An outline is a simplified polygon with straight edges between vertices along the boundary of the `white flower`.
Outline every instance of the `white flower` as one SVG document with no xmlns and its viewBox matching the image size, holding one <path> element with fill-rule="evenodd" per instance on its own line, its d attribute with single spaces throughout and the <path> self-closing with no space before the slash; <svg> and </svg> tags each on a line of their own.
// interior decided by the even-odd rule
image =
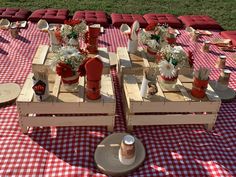
<svg viewBox="0 0 236 177">
<path fill-rule="evenodd" d="M 79 34 L 79 33 L 84 34 L 86 32 L 86 28 L 87 28 L 86 24 L 83 20 L 82 22 L 74 26 L 73 29 L 75 31 Z"/>
<path fill-rule="evenodd" d="M 72 26 L 65 24 L 66 25 L 62 25 L 61 30 L 61 34 L 64 38 L 65 37 L 70 34 L 72 33 L 72 28 L 73 30 Z"/>
<path fill-rule="evenodd" d="M 72 68 L 74 72 L 76 72 L 82 61 L 85 57 L 85 56 L 80 53 L 77 49 L 71 46 L 65 46 L 67 47 L 62 47 L 58 54 L 59 55 L 56 55 L 54 59 L 51 63 L 51 67 L 55 72 L 55 68 L 57 64 L 57 63 L 62 62 L 71 65 Z"/>
<path fill-rule="evenodd" d="M 148 43 L 147 42 L 151 39 L 151 34 L 147 32 L 146 33 L 143 29 L 140 34 L 140 39 L 141 41 L 144 45 Z"/>
<path fill-rule="evenodd" d="M 159 64 L 159 70 L 161 75 L 165 77 L 170 79 L 176 77 L 177 75 L 177 71 L 174 66 L 170 61 L 170 63 L 166 60 L 162 60 Z"/>
<path fill-rule="evenodd" d="M 158 51 L 160 48 L 160 44 L 155 40 L 149 40 L 147 43 L 148 46 L 155 51 Z"/>
</svg>

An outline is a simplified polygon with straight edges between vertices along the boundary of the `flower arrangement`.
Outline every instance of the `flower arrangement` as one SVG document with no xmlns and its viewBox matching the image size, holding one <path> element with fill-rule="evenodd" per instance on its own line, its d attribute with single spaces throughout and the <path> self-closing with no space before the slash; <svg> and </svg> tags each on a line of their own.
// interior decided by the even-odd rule
<svg viewBox="0 0 236 177">
<path fill-rule="evenodd" d="M 151 23 L 144 29 L 146 30 L 142 30 L 140 37 L 141 42 L 145 45 L 147 45 L 151 50 L 156 52 L 160 50 L 161 48 L 169 43 L 170 44 L 174 43 L 176 40 L 176 38 L 177 35 L 174 30 L 166 25 L 167 24 L 161 25 L 157 23 Z M 175 40 L 169 40 L 171 39 L 175 39 Z"/>
<path fill-rule="evenodd" d="M 52 66 L 56 73 L 63 78 L 66 78 L 71 77 L 75 75 L 78 75 L 78 70 L 81 63 L 84 59 L 86 57 L 75 48 L 71 46 L 64 46 L 66 47 L 62 47 L 55 57 L 52 63 Z"/>
<path fill-rule="evenodd" d="M 143 44 L 146 45 L 154 51 L 156 51 L 156 52 L 160 50 L 162 46 L 166 45 L 165 37 L 168 30 L 166 29 L 168 29 L 165 25 L 161 26 L 155 23 L 151 23 L 144 29 L 146 30 L 142 30 L 140 35 L 140 39 Z"/>
<path fill-rule="evenodd" d="M 177 78 L 179 69 L 187 64 L 188 60 L 188 57 L 182 48 L 178 46 L 173 47 L 169 45 L 165 45 L 160 51 L 161 55 L 158 67 L 161 75 L 165 80 L 173 80 Z"/>
<path fill-rule="evenodd" d="M 65 44 L 70 43 L 70 40 L 78 40 L 79 37 L 84 37 L 84 35 L 86 32 L 86 23 L 84 21 L 76 20 L 65 20 L 64 25 L 61 26 L 61 28 L 57 29 L 56 35 L 57 39 L 61 42 L 64 42 Z"/>
</svg>

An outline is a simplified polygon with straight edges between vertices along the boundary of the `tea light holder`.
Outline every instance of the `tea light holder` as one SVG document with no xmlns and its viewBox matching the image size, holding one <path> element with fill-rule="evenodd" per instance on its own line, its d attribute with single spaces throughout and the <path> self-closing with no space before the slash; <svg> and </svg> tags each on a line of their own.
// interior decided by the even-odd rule
<svg viewBox="0 0 236 177">
<path fill-rule="evenodd" d="M 202 51 L 205 52 L 209 52 L 210 45 L 210 41 L 204 41 L 202 48 Z"/>
<path fill-rule="evenodd" d="M 216 88 L 219 90 L 226 90 L 228 87 L 229 82 L 230 78 L 231 71 L 227 69 L 225 69 L 221 71 L 219 78 L 217 82 L 217 84 Z"/>
<path fill-rule="evenodd" d="M 19 35 L 19 29 L 16 27 L 13 28 L 13 27 L 9 29 L 10 31 L 10 35 L 11 33 L 12 38 L 17 38 Z"/>
<path fill-rule="evenodd" d="M 192 33 L 191 40 L 197 42 L 200 35 L 200 32 L 196 30 Z"/>
<path fill-rule="evenodd" d="M 131 135 L 125 135 L 122 140 L 121 145 L 119 151 L 119 156 L 118 154 L 120 162 L 124 165 L 130 165 L 134 163 L 135 161 L 136 156 L 135 151 L 135 138 Z"/>
<path fill-rule="evenodd" d="M 226 56 L 224 55 L 220 55 L 217 60 L 216 62 L 216 66 L 215 64 L 216 68 L 224 69 L 225 68 L 226 60 Z"/>
</svg>

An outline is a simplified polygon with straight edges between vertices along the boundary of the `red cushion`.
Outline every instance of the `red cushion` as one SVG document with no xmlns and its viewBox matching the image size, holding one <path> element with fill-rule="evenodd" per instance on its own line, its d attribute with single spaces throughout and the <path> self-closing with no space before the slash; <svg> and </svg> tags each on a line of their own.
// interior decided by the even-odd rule
<svg viewBox="0 0 236 177">
<path fill-rule="evenodd" d="M 79 11 L 75 12 L 75 13 L 73 17 L 73 19 L 84 19 L 88 25 L 93 24 L 99 24 L 103 26 L 104 27 L 108 27 L 109 25 L 107 16 L 105 12 L 101 11 Z"/>
<path fill-rule="evenodd" d="M 5 18 L 9 20 L 10 21 L 20 21 L 27 20 L 27 19 L 31 12 L 27 10 L 18 8 L 0 8 L 0 19 L 3 18 Z"/>
<path fill-rule="evenodd" d="M 231 39 L 233 45 L 236 46 L 236 31 L 222 31 L 220 34 L 221 36 L 227 39 Z"/>
<path fill-rule="evenodd" d="M 221 30 L 223 29 L 215 20 L 208 16 L 202 15 L 187 15 L 185 16 L 180 16 L 178 17 L 187 27 L 190 26 L 196 29 L 208 29 L 217 30 Z"/>
<path fill-rule="evenodd" d="M 148 24 L 153 23 L 167 24 L 173 28 L 181 28 L 183 26 L 181 22 L 178 19 L 178 18 L 171 14 L 145 14 L 143 17 L 145 18 L 148 23 Z"/>
<path fill-rule="evenodd" d="M 40 9 L 35 11 L 30 15 L 31 16 L 27 19 L 33 22 L 37 22 L 41 19 L 45 19 L 47 22 L 52 23 L 65 23 L 63 22 L 67 19 L 69 12 L 69 10 L 65 9 Z"/>
<path fill-rule="evenodd" d="M 111 16 L 113 26 L 118 27 L 120 27 L 122 24 L 126 24 L 130 26 L 134 23 L 133 22 L 137 20 L 139 22 L 140 26 L 140 27 L 145 28 L 148 24 L 145 19 L 144 19 L 142 15 L 134 14 L 120 14 L 112 13 Z"/>
</svg>

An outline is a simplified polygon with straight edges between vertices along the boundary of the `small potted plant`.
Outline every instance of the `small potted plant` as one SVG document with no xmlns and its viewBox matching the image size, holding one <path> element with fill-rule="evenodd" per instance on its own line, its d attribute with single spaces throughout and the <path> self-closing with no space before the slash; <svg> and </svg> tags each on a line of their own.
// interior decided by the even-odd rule
<svg viewBox="0 0 236 177">
<path fill-rule="evenodd" d="M 209 76 L 210 70 L 204 67 L 200 67 L 199 69 L 194 72 L 194 79 L 192 88 L 191 92 L 192 96 L 196 97 L 197 98 L 202 98 L 206 96 L 205 92 L 207 88 L 209 80 Z"/>
<path fill-rule="evenodd" d="M 65 88 L 69 90 L 73 90 L 76 89 L 78 80 L 79 80 L 79 75 L 78 70 L 81 63 L 85 58 L 86 56 L 81 53 L 75 48 L 71 46 L 65 46 L 67 47 L 62 47 L 55 57 L 52 63 L 52 67 L 61 78 Z"/>
</svg>

